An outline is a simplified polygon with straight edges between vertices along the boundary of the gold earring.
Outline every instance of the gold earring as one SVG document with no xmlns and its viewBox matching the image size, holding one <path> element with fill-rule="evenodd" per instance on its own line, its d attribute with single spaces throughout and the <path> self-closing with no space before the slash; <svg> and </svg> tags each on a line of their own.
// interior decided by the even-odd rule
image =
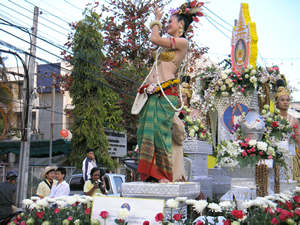
<svg viewBox="0 0 300 225">
<path fill-rule="evenodd" d="M 182 26 L 181 24 L 179 27 L 181 29 L 179 31 L 181 37 L 183 33 Z"/>
</svg>

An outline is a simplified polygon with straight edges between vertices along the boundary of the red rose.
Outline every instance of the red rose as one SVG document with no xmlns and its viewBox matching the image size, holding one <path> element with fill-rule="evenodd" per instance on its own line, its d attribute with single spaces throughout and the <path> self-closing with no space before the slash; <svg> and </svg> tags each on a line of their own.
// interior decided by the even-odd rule
<svg viewBox="0 0 300 225">
<path fill-rule="evenodd" d="M 231 213 L 232 215 L 238 219 L 242 219 L 245 215 L 245 213 L 244 215 L 242 210 L 233 210 Z"/>
<path fill-rule="evenodd" d="M 297 129 L 297 125 L 293 125 L 293 128 L 296 129 Z"/>
<path fill-rule="evenodd" d="M 275 225 L 279 224 L 279 222 L 274 216 L 271 221 L 271 223 Z"/>
<path fill-rule="evenodd" d="M 242 156 L 244 157 L 248 155 L 247 154 L 245 150 L 242 152 Z"/>
<path fill-rule="evenodd" d="M 149 221 L 145 221 L 144 220 L 143 225 L 150 225 L 150 222 Z"/>
<path fill-rule="evenodd" d="M 298 196 L 294 196 L 293 198 L 295 202 L 300 203 L 300 197 Z"/>
<path fill-rule="evenodd" d="M 300 216 L 300 210 L 298 209 L 296 209 L 295 212 L 296 215 L 299 216 Z"/>
<path fill-rule="evenodd" d="M 54 213 L 59 213 L 60 209 L 56 207 L 54 210 Z"/>
<path fill-rule="evenodd" d="M 196 15 L 202 17 L 205 15 L 203 13 L 199 11 L 200 12 L 196 12 Z"/>
<path fill-rule="evenodd" d="M 16 224 L 18 224 L 19 223 L 17 219 L 15 219 L 12 221 Z"/>
<path fill-rule="evenodd" d="M 199 22 L 199 21 L 198 17 L 195 17 L 194 15 L 193 20 L 193 21 L 198 22 Z"/>
<path fill-rule="evenodd" d="M 248 142 L 250 141 L 250 138 L 245 138 L 245 141 Z"/>
<path fill-rule="evenodd" d="M 290 135 L 295 139 L 295 135 L 294 134 Z"/>
<path fill-rule="evenodd" d="M 108 212 L 106 211 L 101 211 L 99 215 L 104 219 L 108 217 Z"/>
<path fill-rule="evenodd" d="M 273 128 L 278 127 L 279 126 L 279 122 L 277 121 L 276 121 L 271 124 Z"/>
<path fill-rule="evenodd" d="M 291 202 L 290 201 L 286 201 L 286 203 L 285 203 L 287 206 L 288 210 L 292 210 L 293 208 L 293 206 Z"/>
<path fill-rule="evenodd" d="M 181 220 L 182 216 L 181 214 L 175 214 L 173 217 L 174 220 L 177 221 Z"/>
<path fill-rule="evenodd" d="M 195 7 L 197 5 L 197 1 L 195 0 L 196 1 L 192 1 L 190 4 L 191 7 Z"/>
<path fill-rule="evenodd" d="M 250 144 L 246 143 L 243 145 L 247 148 L 249 145 Z"/>
<path fill-rule="evenodd" d="M 201 221 L 197 221 L 195 225 L 203 225 L 205 224 Z"/>
<path fill-rule="evenodd" d="M 23 220 L 20 224 L 21 225 L 25 225 L 26 224 Z"/>
<path fill-rule="evenodd" d="M 91 209 L 90 208 L 86 208 L 85 210 L 85 214 L 88 215 L 90 214 Z"/>
<path fill-rule="evenodd" d="M 41 219 L 43 216 L 45 212 L 44 211 L 42 212 L 38 212 L 37 211 L 36 216 Z"/>
<path fill-rule="evenodd" d="M 73 218 L 70 216 L 67 218 L 67 220 L 72 221 Z"/>
<path fill-rule="evenodd" d="M 231 225 L 231 222 L 229 218 L 225 221 L 226 220 L 223 220 L 223 224 L 226 225 Z"/>
<path fill-rule="evenodd" d="M 156 222 L 162 221 L 164 217 L 162 213 L 158 213 L 155 217 Z"/>
<path fill-rule="evenodd" d="M 21 220 L 21 218 L 19 214 L 16 218 L 17 220 Z"/>
</svg>

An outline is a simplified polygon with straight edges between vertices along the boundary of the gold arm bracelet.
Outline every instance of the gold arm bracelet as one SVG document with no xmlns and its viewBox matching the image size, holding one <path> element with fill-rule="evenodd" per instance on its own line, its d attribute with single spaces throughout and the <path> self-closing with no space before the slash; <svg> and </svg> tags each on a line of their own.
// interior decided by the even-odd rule
<svg viewBox="0 0 300 225">
<path fill-rule="evenodd" d="M 154 25 L 158 25 L 160 31 L 162 29 L 162 25 L 160 21 L 156 20 L 155 20 L 150 23 L 150 28 L 151 30 Z"/>
</svg>

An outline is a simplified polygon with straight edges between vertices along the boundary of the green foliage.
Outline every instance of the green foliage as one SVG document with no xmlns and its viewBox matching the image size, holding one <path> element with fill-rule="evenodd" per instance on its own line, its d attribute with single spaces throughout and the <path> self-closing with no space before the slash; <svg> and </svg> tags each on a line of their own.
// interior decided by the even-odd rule
<svg viewBox="0 0 300 225">
<path fill-rule="evenodd" d="M 101 64 L 104 57 L 102 52 L 103 44 L 102 37 L 100 33 L 101 27 L 98 14 L 92 11 L 86 11 L 84 19 L 78 23 L 73 38 L 73 47 L 74 55 L 79 55 L 80 57 L 74 57 L 71 63 L 75 65 L 72 72 L 73 84 L 70 89 L 70 95 L 72 98 L 72 102 L 75 107 L 73 113 L 75 116 L 73 126 L 72 148 L 73 150 L 70 156 L 70 162 L 78 168 L 81 168 L 82 162 L 85 156 L 86 149 L 91 148 L 95 150 L 95 156 L 99 165 L 105 166 L 110 169 L 114 167 L 114 162 L 109 155 L 107 150 L 109 145 L 104 131 L 104 127 L 119 130 L 111 124 L 119 124 L 121 121 L 121 116 L 122 112 L 117 104 L 118 99 L 118 95 L 114 93 L 101 75 L 102 73 L 100 68 L 82 59 L 86 59 L 96 64 Z"/>
</svg>

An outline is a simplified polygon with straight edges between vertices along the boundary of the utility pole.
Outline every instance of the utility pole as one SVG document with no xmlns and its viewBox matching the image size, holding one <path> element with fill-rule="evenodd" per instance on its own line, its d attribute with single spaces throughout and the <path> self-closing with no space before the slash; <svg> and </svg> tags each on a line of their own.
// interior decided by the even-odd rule
<svg viewBox="0 0 300 225">
<path fill-rule="evenodd" d="M 28 177 L 29 164 L 30 146 L 31 132 L 32 116 L 33 94 L 33 85 L 35 70 L 36 43 L 37 42 L 36 35 L 37 37 L 38 19 L 39 8 L 35 6 L 34 11 L 32 33 L 31 40 L 30 53 L 28 73 L 29 74 L 28 79 L 24 78 L 23 87 L 23 93 L 29 93 L 24 95 L 23 102 L 25 103 L 23 109 L 22 115 L 23 123 L 23 133 L 21 141 L 20 157 L 19 162 L 19 180 L 17 188 L 17 192 L 16 201 L 18 207 L 22 207 L 22 200 L 27 197 Z M 29 88 L 28 92 L 27 92 L 26 88 Z"/>
<path fill-rule="evenodd" d="M 53 165 L 52 164 L 52 148 L 53 144 L 54 130 L 54 120 L 55 104 L 55 87 L 56 85 L 55 78 L 53 75 L 52 92 L 52 97 L 51 114 L 51 124 L 50 139 L 50 143 L 49 160 L 49 166 Z"/>
</svg>

